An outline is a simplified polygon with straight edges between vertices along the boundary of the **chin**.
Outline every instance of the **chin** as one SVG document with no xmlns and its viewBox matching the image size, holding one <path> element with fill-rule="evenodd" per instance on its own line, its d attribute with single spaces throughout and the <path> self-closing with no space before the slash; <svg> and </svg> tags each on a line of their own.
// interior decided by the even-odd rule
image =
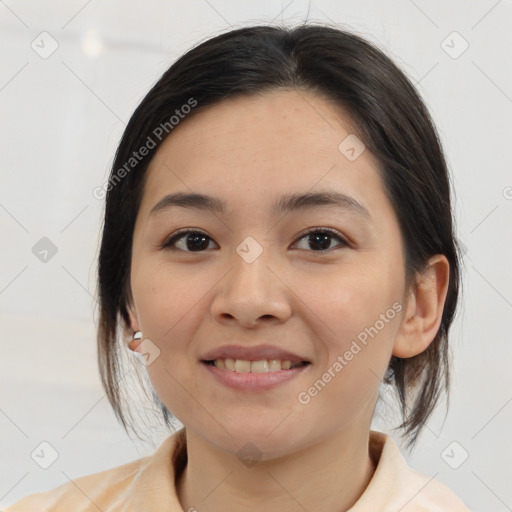
<svg viewBox="0 0 512 512">
<path fill-rule="evenodd" d="M 286 415 L 282 413 L 269 419 L 246 414 L 238 421 L 232 416 L 225 422 L 220 422 L 224 428 L 217 424 L 212 426 L 204 436 L 208 441 L 222 449 L 239 457 L 247 456 L 258 460 L 269 460 L 277 458 L 303 448 L 305 444 L 304 433 L 305 435 L 304 425 L 283 421 Z"/>
</svg>

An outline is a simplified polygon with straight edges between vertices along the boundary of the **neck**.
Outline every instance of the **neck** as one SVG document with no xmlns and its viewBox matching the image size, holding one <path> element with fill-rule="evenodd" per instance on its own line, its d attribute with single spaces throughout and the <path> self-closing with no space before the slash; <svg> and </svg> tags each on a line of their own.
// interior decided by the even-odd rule
<svg viewBox="0 0 512 512">
<path fill-rule="evenodd" d="M 375 469 L 369 453 L 369 430 L 356 432 L 343 431 L 290 455 L 276 459 L 259 461 L 253 465 L 246 466 L 234 455 L 217 448 L 187 429 L 186 433 L 188 462 L 176 483 L 177 493 L 183 510 L 199 510 L 206 512 L 225 511 L 228 503 L 231 510 L 257 511 L 264 505 L 265 510 L 283 512 L 301 510 L 317 510 L 320 504 L 323 512 L 344 512 L 354 505 L 369 484 Z"/>
</svg>

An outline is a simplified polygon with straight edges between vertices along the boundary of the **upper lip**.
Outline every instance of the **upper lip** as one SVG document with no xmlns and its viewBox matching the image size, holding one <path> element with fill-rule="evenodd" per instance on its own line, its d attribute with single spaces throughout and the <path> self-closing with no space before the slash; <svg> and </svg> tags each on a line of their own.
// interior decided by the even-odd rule
<svg viewBox="0 0 512 512">
<path fill-rule="evenodd" d="M 274 346 L 265 344 L 251 347 L 240 345 L 224 345 L 211 350 L 204 354 L 202 361 L 212 361 L 218 359 L 224 359 L 229 358 L 241 360 L 257 361 L 267 359 L 274 359 L 283 361 L 288 360 L 294 363 L 299 363 L 305 361 L 309 362 L 308 360 L 298 355 Z"/>
</svg>

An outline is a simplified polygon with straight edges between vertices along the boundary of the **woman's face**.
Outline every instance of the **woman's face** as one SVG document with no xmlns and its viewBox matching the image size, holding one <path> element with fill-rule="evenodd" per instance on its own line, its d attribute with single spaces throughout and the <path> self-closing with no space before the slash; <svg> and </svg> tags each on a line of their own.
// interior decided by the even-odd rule
<svg viewBox="0 0 512 512">
<path fill-rule="evenodd" d="M 404 254 L 398 222 L 379 176 L 376 160 L 359 145 L 346 121 L 324 99 L 302 91 L 281 90 L 260 96 L 229 99 L 182 122 L 160 147 L 149 166 L 147 180 L 134 232 L 131 273 L 132 303 L 132 327 L 141 330 L 150 353 L 147 370 L 153 386 L 162 401 L 188 429 L 222 449 L 235 452 L 250 441 L 268 458 L 304 448 L 341 432 L 367 432 L 378 395 L 378 389 L 390 359 L 405 307 Z M 223 202 L 224 211 L 171 205 L 151 211 L 166 195 L 199 193 Z M 321 193 L 342 194 L 351 199 L 334 204 L 278 201 L 292 194 Z M 167 248 L 159 247 L 184 227 L 196 234 L 183 235 Z M 308 363 L 287 370 L 285 360 Z M 275 210 L 274 204 L 293 207 Z M 204 361 L 216 359 L 218 367 Z M 256 373 L 266 369 L 264 359 L 272 371 Z M 221 367 L 234 365 L 237 372 Z M 317 234 L 306 235 L 313 227 Z"/>
</svg>

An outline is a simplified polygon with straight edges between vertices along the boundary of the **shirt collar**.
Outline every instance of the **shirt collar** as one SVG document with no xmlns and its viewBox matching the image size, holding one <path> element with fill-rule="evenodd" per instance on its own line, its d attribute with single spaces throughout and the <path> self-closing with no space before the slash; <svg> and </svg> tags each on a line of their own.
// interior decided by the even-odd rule
<svg viewBox="0 0 512 512">
<path fill-rule="evenodd" d="M 414 504 L 415 497 L 433 480 L 409 468 L 393 438 L 384 433 L 370 430 L 369 451 L 376 468 L 369 484 L 359 499 L 350 510 L 350 512 L 375 512 L 377 504 L 379 510 L 398 510 Z M 118 499 L 119 508 L 113 507 L 114 511 L 143 510 L 148 512 L 166 510 L 177 512 L 183 512 L 176 491 L 176 477 L 180 475 L 187 462 L 185 429 L 183 428 L 167 438 L 152 456 L 142 459 L 139 471 L 129 487 Z M 403 512 L 410 509 L 404 508 Z"/>
</svg>

